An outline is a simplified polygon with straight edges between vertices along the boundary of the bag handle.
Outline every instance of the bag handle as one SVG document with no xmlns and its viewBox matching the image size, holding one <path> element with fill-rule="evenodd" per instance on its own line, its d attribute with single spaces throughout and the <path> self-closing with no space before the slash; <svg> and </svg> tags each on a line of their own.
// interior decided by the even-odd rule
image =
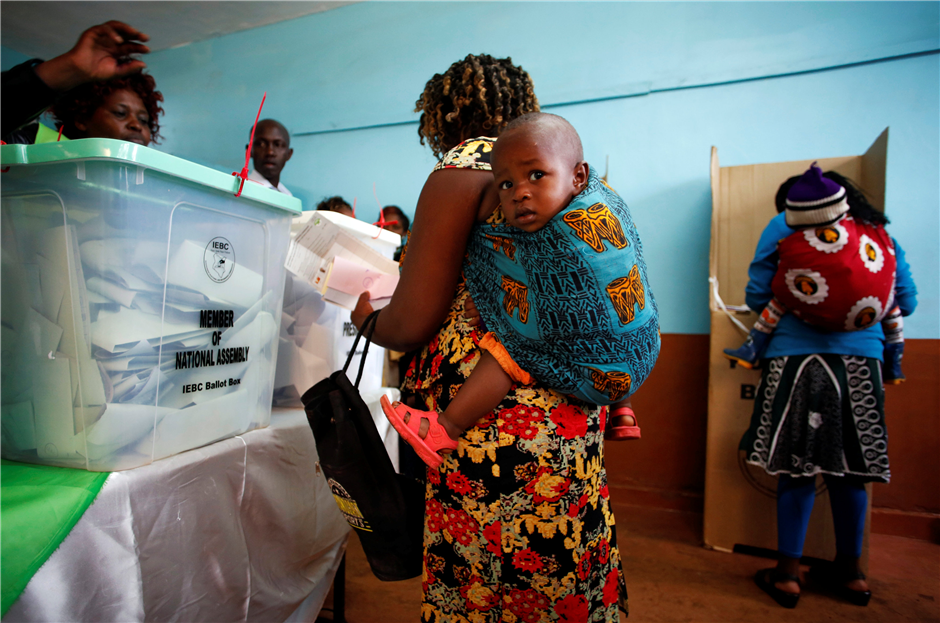
<svg viewBox="0 0 940 623">
<path fill-rule="evenodd" d="M 346 373 L 349 366 L 356 351 L 360 339 L 364 334 L 366 339 L 358 373 L 354 385 L 357 389 L 362 376 L 368 351 L 378 314 L 382 310 L 376 310 L 367 317 L 357 335 L 342 371 Z"/>
</svg>

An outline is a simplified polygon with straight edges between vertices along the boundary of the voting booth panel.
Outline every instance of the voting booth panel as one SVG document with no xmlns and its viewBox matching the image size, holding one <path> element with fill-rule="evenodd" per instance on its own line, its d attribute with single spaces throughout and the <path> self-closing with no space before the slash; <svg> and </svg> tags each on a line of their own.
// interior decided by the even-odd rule
<svg viewBox="0 0 940 623">
<path fill-rule="evenodd" d="M 290 217 L 299 212 L 300 201 L 250 183 L 236 199 L 239 179 L 142 146 L 110 139 L 86 139 L 55 144 L 2 146 L 2 234 L 2 453 L 4 458 L 99 471 L 124 470 L 269 424 Z"/>
<path fill-rule="evenodd" d="M 719 167 L 717 149 L 713 147 L 711 157 L 711 179 L 713 208 L 710 255 L 710 308 L 711 320 L 704 526 L 704 542 L 707 547 L 730 552 L 737 546 L 777 550 L 776 511 L 777 478 L 746 462 L 737 447 L 749 425 L 760 380 L 760 371 L 736 366 L 722 354 L 723 349 L 739 347 L 758 315 L 746 308 L 744 299 L 748 268 L 762 231 L 777 213 L 774 199 L 779 186 L 791 176 L 801 175 L 815 160 L 823 171 L 835 170 L 858 184 L 875 207 L 883 211 L 888 132 L 886 128 L 864 155 L 835 158 L 728 167 Z M 820 477 L 817 483 L 817 496 L 804 547 L 804 556 L 831 560 L 835 553 L 835 543 L 828 495 Z M 868 534 L 866 521 L 863 561 L 867 561 Z M 868 484 L 870 516 L 871 486 Z M 744 328 L 737 326 L 732 318 L 738 320 Z"/>
<path fill-rule="evenodd" d="M 368 288 L 372 294 L 389 294 L 373 304 L 377 308 L 390 297 L 390 292 L 380 292 L 369 276 L 343 286 L 349 293 L 329 286 L 338 286 L 337 271 L 332 269 L 337 257 L 361 268 L 378 264 L 392 275 L 391 290 L 397 282 L 398 266 L 392 259 L 401 239 L 398 235 L 336 212 L 310 211 L 294 218 L 291 229 L 292 243 L 284 292 L 274 396 L 274 406 L 302 406 L 300 398 L 307 390 L 343 366 L 356 338 L 357 331 L 350 318 L 350 313 L 360 293 Z M 375 404 L 366 403 L 377 408 L 382 383 L 386 350 L 374 344 L 370 348 L 360 384 L 364 396 L 375 394 Z M 306 234 L 317 240 L 312 254 L 297 246 L 296 237 Z M 351 363 L 350 370 L 358 370 L 362 354 L 361 345 Z M 296 261 L 294 256 L 302 252 L 307 254 L 305 261 Z"/>
</svg>

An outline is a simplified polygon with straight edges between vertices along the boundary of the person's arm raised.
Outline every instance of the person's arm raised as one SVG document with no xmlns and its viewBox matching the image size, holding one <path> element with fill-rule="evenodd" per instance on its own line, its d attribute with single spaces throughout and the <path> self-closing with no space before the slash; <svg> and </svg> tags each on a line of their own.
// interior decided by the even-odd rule
<svg viewBox="0 0 940 623">
<path fill-rule="evenodd" d="M 99 81 L 122 77 L 141 70 L 147 66 L 143 61 L 130 58 L 130 54 L 147 54 L 150 48 L 142 43 L 150 40 L 147 35 L 122 22 L 113 20 L 85 30 L 73 48 L 64 54 L 36 66 L 35 71 L 38 77 L 54 91 L 63 92 L 90 81 Z"/>
<path fill-rule="evenodd" d="M 0 136 L 8 139 L 11 132 L 33 121 L 63 93 L 77 86 L 93 80 L 105 80 L 130 74 L 145 67 L 142 61 L 129 58 L 130 54 L 144 54 L 149 52 L 149 48 L 140 42 L 150 39 L 147 35 L 121 22 L 111 21 L 84 31 L 75 46 L 69 51 L 48 61 L 37 64 L 38 59 L 24 63 L 2 73 L 2 85 L 4 96 L 0 121 Z"/>
<path fill-rule="evenodd" d="M 443 169 L 430 175 L 420 195 L 400 281 L 390 303 L 378 316 L 373 339 L 377 345 L 401 351 L 409 351 L 424 345 L 440 327 L 452 303 L 471 229 L 477 220 L 483 199 L 494 182 L 491 172 L 465 169 Z M 359 328 L 371 309 L 367 295 L 363 295 L 352 315 L 352 322 Z"/>
</svg>

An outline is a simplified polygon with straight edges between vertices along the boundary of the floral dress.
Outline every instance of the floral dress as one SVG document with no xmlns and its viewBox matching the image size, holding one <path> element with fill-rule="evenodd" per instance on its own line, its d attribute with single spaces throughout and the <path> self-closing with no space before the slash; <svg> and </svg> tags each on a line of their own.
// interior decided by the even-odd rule
<svg viewBox="0 0 940 623">
<path fill-rule="evenodd" d="M 456 452 L 446 455 L 440 470 L 427 470 L 422 619 L 430 623 L 482 622 L 618 621 L 618 605 L 626 612 L 626 590 L 622 577 L 604 464 L 603 443 L 605 409 L 578 402 L 539 384 L 514 387 L 498 407 L 463 434 Z M 479 360 L 482 332 L 466 324 L 461 315 L 468 293 L 462 279 L 440 332 L 415 356 L 402 385 L 403 392 L 417 395 L 429 410 L 443 411 Z M 450 151 L 436 168 L 488 169 L 493 139 L 471 139 Z M 501 222 L 504 216 L 498 208 L 488 222 Z"/>
</svg>

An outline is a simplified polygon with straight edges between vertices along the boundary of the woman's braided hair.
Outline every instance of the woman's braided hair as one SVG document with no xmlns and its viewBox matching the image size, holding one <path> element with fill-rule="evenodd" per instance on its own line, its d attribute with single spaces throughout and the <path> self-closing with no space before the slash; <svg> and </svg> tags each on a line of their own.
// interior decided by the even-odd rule
<svg viewBox="0 0 940 623">
<path fill-rule="evenodd" d="M 463 141 L 478 136 L 497 136 L 509 121 L 526 113 L 540 111 L 530 75 L 520 67 L 513 65 L 511 58 L 497 59 L 485 54 L 471 55 L 455 63 L 443 74 L 437 74 L 427 82 L 424 91 L 416 103 L 415 112 L 421 112 L 418 133 L 422 144 L 427 143 L 437 158 Z"/>
</svg>

